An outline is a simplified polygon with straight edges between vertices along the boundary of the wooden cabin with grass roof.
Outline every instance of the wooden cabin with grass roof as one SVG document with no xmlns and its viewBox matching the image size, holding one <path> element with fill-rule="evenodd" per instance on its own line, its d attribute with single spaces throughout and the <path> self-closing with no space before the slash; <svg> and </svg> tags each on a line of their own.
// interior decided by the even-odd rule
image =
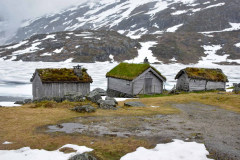
<svg viewBox="0 0 240 160">
<path fill-rule="evenodd" d="M 107 79 L 108 77 L 107 91 L 110 96 L 131 97 L 135 95 L 142 94 L 159 94 L 163 92 L 163 84 L 166 80 L 166 78 L 156 69 L 150 65 L 148 64 L 135 64 L 125 63 L 121 63 L 115 67 L 106 74 Z"/>
<path fill-rule="evenodd" d="M 90 83 L 93 83 L 92 79 L 88 74 L 86 69 L 78 65 L 71 69 L 63 68 L 55 69 L 51 68 L 41 69 L 36 69 L 34 74 L 30 81 L 32 82 L 32 89 L 33 99 L 35 100 L 45 98 L 61 97 L 61 98 L 68 94 L 80 94 L 85 95 L 89 93 L 90 91 Z"/>
<path fill-rule="evenodd" d="M 192 68 L 188 67 L 179 71 L 175 78 L 177 81 L 176 89 L 178 90 L 185 91 L 197 91 L 216 90 L 225 90 L 226 84 L 226 82 L 228 82 L 227 76 L 223 73 L 221 69 L 198 68 Z"/>
</svg>

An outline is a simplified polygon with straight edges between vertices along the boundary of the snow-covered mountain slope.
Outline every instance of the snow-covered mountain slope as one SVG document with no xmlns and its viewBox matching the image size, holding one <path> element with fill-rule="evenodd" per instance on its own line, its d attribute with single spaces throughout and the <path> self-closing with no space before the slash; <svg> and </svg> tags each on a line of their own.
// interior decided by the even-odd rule
<svg viewBox="0 0 240 160">
<path fill-rule="evenodd" d="M 140 48 L 140 44 L 137 40 L 133 40 L 129 38 L 114 31 L 97 31 L 87 30 L 83 31 L 79 30 L 77 31 L 72 31 L 60 32 L 49 34 L 41 34 L 33 36 L 30 38 L 15 44 L 4 46 L 0 46 L 0 59 L 4 60 L 19 61 L 34 61 L 57 62 L 63 61 L 72 62 L 85 62 L 108 61 L 122 61 L 127 59 L 131 59 L 137 56 L 137 48 Z"/>
<path fill-rule="evenodd" d="M 189 32 L 183 32 L 143 35 L 140 39 L 136 40 L 130 38 L 115 31 L 77 30 L 79 31 L 71 31 L 57 32 L 49 34 L 41 34 L 33 36 L 18 43 L 5 46 L 0 46 L 0 60 L 13 61 L 33 61 L 56 62 L 95 62 L 99 61 L 101 62 L 108 61 L 112 62 L 117 61 L 117 62 L 126 61 L 132 63 L 138 63 L 143 62 L 144 58 L 148 57 L 150 63 L 171 63 L 194 64 L 203 63 L 214 64 L 240 64 L 240 38 L 240 31 L 219 32 L 208 34 L 207 36 L 201 33 Z"/>
<path fill-rule="evenodd" d="M 179 31 L 196 32 L 219 31 L 231 28 L 234 23 L 233 29 L 240 29 L 240 0 L 143 0 L 139 1 L 133 0 L 101 0 L 99 1 L 91 1 L 68 9 L 59 13 L 45 16 L 32 20 L 26 20 L 13 38 L 7 41 L 10 43 L 19 41 L 28 38 L 32 35 L 50 33 L 60 31 L 71 31 L 81 29 L 89 29 L 93 30 L 102 29 L 119 31 L 121 33 L 129 36 L 158 33 L 161 33 L 165 31 L 170 32 L 181 32 Z"/>
</svg>

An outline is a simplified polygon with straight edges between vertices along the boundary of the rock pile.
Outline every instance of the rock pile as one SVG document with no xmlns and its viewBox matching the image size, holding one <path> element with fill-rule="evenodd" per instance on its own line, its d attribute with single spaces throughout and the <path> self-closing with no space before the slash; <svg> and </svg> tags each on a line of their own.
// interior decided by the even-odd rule
<svg viewBox="0 0 240 160">
<path fill-rule="evenodd" d="M 85 105 L 83 106 L 77 106 L 71 109 L 73 111 L 80 112 L 78 113 L 83 113 L 87 112 L 88 113 L 95 112 L 96 110 L 97 109 L 90 105 Z"/>
<path fill-rule="evenodd" d="M 141 102 L 127 102 L 123 104 L 125 105 L 123 106 L 132 107 L 146 107 L 146 105 Z"/>
<path fill-rule="evenodd" d="M 240 93 L 240 83 L 236 84 L 238 83 L 234 83 L 233 86 L 234 86 L 233 91 L 235 93 Z"/>
</svg>

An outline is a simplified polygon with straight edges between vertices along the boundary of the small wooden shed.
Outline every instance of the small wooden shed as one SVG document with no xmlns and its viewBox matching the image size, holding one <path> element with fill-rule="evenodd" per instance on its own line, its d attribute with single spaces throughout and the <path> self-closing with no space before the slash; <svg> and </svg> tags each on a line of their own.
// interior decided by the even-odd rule
<svg viewBox="0 0 240 160">
<path fill-rule="evenodd" d="M 90 83 L 92 83 L 92 79 L 88 74 L 86 69 L 78 65 L 71 69 L 62 68 L 58 69 L 49 68 L 43 69 L 36 69 L 34 74 L 30 81 L 32 82 L 32 89 L 33 99 L 35 100 L 40 99 L 46 97 L 50 98 L 55 97 L 62 97 L 67 94 L 72 93 L 76 93 L 84 95 L 88 94 L 90 91 Z"/>
<path fill-rule="evenodd" d="M 215 90 L 225 90 L 226 84 L 226 82 L 228 82 L 227 76 L 223 73 L 221 69 L 198 68 L 192 68 L 188 67 L 179 71 L 175 78 L 177 81 L 176 89 L 178 90 L 187 91 L 196 91 Z"/>
<path fill-rule="evenodd" d="M 107 86 L 108 92 L 117 92 L 132 96 L 134 95 L 141 94 L 145 94 L 162 93 L 163 91 L 163 84 L 166 80 L 167 79 L 163 76 L 161 74 L 158 70 L 148 64 L 137 64 L 121 63 L 118 65 L 106 74 L 107 79 L 108 77 L 108 82 Z"/>
</svg>

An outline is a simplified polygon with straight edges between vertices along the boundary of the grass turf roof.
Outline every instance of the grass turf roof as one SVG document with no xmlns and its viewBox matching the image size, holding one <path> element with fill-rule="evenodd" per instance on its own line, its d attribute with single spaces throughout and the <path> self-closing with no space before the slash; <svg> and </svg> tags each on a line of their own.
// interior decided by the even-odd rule
<svg viewBox="0 0 240 160">
<path fill-rule="evenodd" d="M 92 79 L 88 74 L 86 69 L 84 67 L 82 70 L 82 77 L 79 77 L 75 74 L 73 69 L 59 68 L 61 69 L 52 69 L 49 68 L 45 69 L 38 69 L 36 70 L 38 73 L 43 83 L 44 82 L 69 82 L 92 83 Z"/>
<path fill-rule="evenodd" d="M 141 64 L 125 63 L 121 63 L 115 67 L 110 71 L 106 74 L 106 77 L 110 77 L 122 79 L 128 80 L 132 80 L 139 76 L 141 74 L 146 70 L 151 67 L 154 71 L 158 73 L 165 81 L 167 79 L 156 69 L 150 65 L 148 64 Z"/>
<path fill-rule="evenodd" d="M 227 76 L 223 73 L 221 69 L 217 69 L 201 68 L 193 68 L 189 67 L 187 68 L 186 68 L 182 70 L 176 75 L 175 79 L 178 79 L 183 72 L 185 72 L 188 76 L 189 78 L 196 79 L 200 79 L 212 81 L 223 82 L 228 82 Z"/>
</svg>

